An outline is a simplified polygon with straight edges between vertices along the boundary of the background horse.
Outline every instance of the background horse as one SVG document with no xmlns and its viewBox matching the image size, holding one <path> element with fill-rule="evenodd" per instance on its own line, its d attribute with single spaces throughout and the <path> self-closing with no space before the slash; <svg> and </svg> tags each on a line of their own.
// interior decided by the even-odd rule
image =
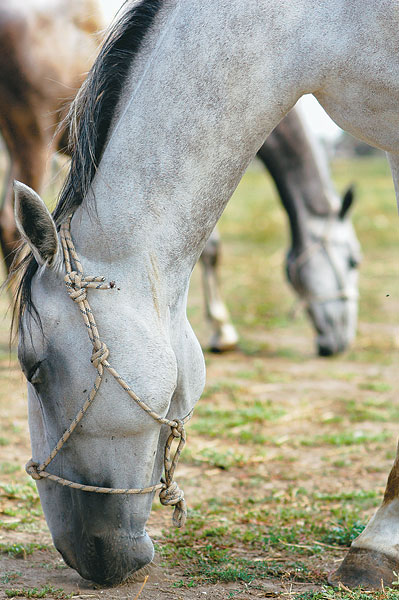
<svg viewBox="0 0 399 600">
<path fill-rule="evenodd" d="M 335 191 L 329 173 L 325 154 L 305 128 L 298 111 L 294 108 L 281 122 L 264 142 L 257 155 L 272 175 L 289 220 L 292 245 L 286 257 L 286 267 L 288 279 L 304 305 L 317 333 L 317 348 L 319 355 L 328 356 L 341 352 L 349 345 L 355 336 L 357 315 L 357 278 L 356 269 L 360 260 L 359 244 L 347 213 L 353 201 L 353 192 L 349 188 L 341 202 Z M 203 269 L 203 285 L 207 312 L 213 331 L 209 346 L 219 352 L 236 348 L 238 336 L 220 292 L 216 270 L 220 253 L 220 236 L 214 229 L 201 255 L 201 262 Z"/>
<path fill-rule="evenodd" d="M 58 123 L 65 115 L 69 105 L 92 63 L 99 38 L 95 35 L 101 26 L 99 9 L 95 0 L 53 0 L 46 4 L 39 0 L 12 0 L 0 0 L 0 131 L 5 141 L 10 160 L 10 166 L 0 208 L 0 244 L 8 271 L 20 239 L 14 220 L 12 181 L 18 179 L 35 188 L 40 190 L 44 180 L 49 154 L 56 150 L 66 150 L 66 138 L 61 130 L 55 135 Z"/>
<path fill-rule="evenodd" d="M 42 187 L 50 153 L 56 149 L 69 151 L 62 129 L 56 132 L 58 121 L 64 117 L 67 104 L 91 64 L 101 22 L 98 4 L 93 1 L 71 3 L 59 0 L 50 4 L 50 11 L 37 1 L 10 4 L 0 0 L 0 46 L 3 50 L 0 60 L 0 129 L 6 141 L 11 163 L 0 212 L 0 242 L 8 270 L 19 239 L 13 213 L 12 180 L 17 179 L 38 190 Z M 357 242 L 351 225 L 344 220 L 350 201 L 341 206 L 329 176 L 327 162 L 306 133 L 295 110 L 279 124 L 260 149 L 258 155 L 273 176 L 290 223 L 292 244 L 287 260 L 287 272 L 290 281 L 305 304 L 317 334 L 318 353 L 328 356 L 344 350 L 355 336 L 357 307 L 357 284 L 353 269 L 357 262 Z M 204 270 L 204 288 L 208 315 L 214 330 L 210 346 L 219 352 L 236 346 L 238 337 L 218 290 L 215 269 L 219 251 L 217 234 L 213 233 L 201 257 Z M 326 234 L 328 226 L 328 251 L 320 245 L 317 255 L 304 261 L 296 277 L 290 277 L 297 257 Z M 326 303 L 322 299 L 336 296 L 336 303 Z M 331 253 L 336 255 L 332 262 Z"/>
<path fill-rule="evenodd" d="M 152 559 L 154 549 L 145 531 L 154 489 L 162 489 L 164 501 L 183 511 L 183 495 L 171 476 L 170 437 L 184 441 L 184 423 L 202 393 L 205 373 L 202 352 L 186 318 L 186 300 L 191 272 L 208 238 L 245 169 L 269 133 L 304 93 L 314 93 L 338 123 L 389 151 L 395 181 L 399 172 L 397 24 L 397 3 L 354 2 L 347 6 L 333 0 L 316 5 L 308 0 L 298 3 L 209 0 L 145 0 L 128 6 L 104 45 L 71 113 L 78 123 L 74 138 L 77 145 L 67 181 L 53 217 L 35 192 L 18 183 L 16 211 L 20 230 L 33 252 L 26 262 L 20 289 L 20 361 L 29 381 L 29 403 L 33 456 L 28 471 L 37 479 L 43 508 L 57 548 L 68 562 L 85 577 L 116 584 Z M 383 504 L 351 549 L 336 577 L 351 585 L 391 583 L 398 568 L 398 462 L 394 463 Z M 78 430 L 79 416 L 94 398 L 83 399 L 94 378 L 95 403 Z M 73 422 L 76 429 L 61 452 L 51 452 L 52 444 L 64 441 Z M 167 481 L 159 482 L 165 464 Z M 113 377 L 103 377 L 104 369 Z"/>
</svg>

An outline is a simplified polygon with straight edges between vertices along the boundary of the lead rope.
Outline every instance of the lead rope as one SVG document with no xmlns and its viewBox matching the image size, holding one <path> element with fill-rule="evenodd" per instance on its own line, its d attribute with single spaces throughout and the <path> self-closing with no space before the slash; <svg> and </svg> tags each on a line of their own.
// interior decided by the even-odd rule
<svg viewBox="0 0 399 600">
<path fill-rule="evenodd" d="M 87 299 L 87 289 L 111 289 L 116 285 L 112 282 L 107 284 L 104 277 L 83 276 L 83 269 L 70 235 L 71 216 L 60 228 L 60 235 L 66 271 L 65 280 L 69 296 L 77 303 L 87 329 L 90 340 L 93 346 L 91 361 L 98 373 L 92 388 L 85 402 L 48 457 L 40 464 L 31 459 L 26 466 L 26 471 L 33 479 L 38 480 L 45 478 L 64 486 L 82 491 L 106 494 L 125 494 L 129 495 L 150 493 L 160 490 L 159 496 L 161 504 L 175 507 L 172 519 L 173 524 L 177 527 L 184 526 L 187 514 L 187 510 L 183 492 L 174 480 L 174 474 L 181 453 L 186 441 L 186 435 L 184 425 L 192 416 L 192 411 L 183 419 L 170 420 L 159 415 L 137 396 L 128 384 L 108 362 L 109 351 L 105 343 L 101 341 L 97 327 L 96 322 Z M 144 488 L 123 489 L 94 486 L 77 483 L 52 474 L 45 470 L 67 441 L 93 402 L 103 380 L 104 369 L 108 370 L 118 383 L 141 408 L 158 423 L 169 426 L 172 430 L 166 441 L 164 456 L 164 480 L 155 485 Z M 172 443 L 176 439 L 178 445 L 172 458 Z M 75 265 L 76 270 L 72 270 L 72 260 Z"/>
</svg>

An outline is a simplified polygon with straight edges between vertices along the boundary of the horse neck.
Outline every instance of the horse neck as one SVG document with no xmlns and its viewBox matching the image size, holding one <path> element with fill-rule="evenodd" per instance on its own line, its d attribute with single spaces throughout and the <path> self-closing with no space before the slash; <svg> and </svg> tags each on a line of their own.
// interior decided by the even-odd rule
<svg viewBox="0 0 399 600">
<path fill-rule="evenodd" d="M 275 69 L 258 50 L 268 44 L 268 35 L 265 23 L 270 16 L 262 3 L 253 0 L 230 3 L 228 10 L 223 1 L 205 0 L 201 2 L 171 0 L 165 3 L 132 66 L 116 113 L 107 144 L 92 186 L 96 201 L 96 219 L 91 220 L 85 203 L 78 211 L 80 218 L 73 221 L 73 234 L 84 254 L 94 261 L 101 248 L 102 260 L 131 262 L 137 259 L 137 269 L 149 253 L 156 257 L 159 272 L 167 273 L 172 287 L 188 277 L 208 237 L 249 162 L 265 137 L 299 96 L 288 48 L 279 65 L 280 81 L 273 92 L 267 84 Z M 280 48 L 292 42 L 284 30 L 273 40 Z"/>
<path fill-rule="evenodd" d="M 274 180 L 284 207 L 288 214 L 293 246 L 298 248 L 306 242 L 309 220 L 312 216 L 328 218 L 332 211 L 336 211 L 338 206 L 338 199 L 330 179 L 326 154 L 306 130 L 298 110 L 293 109 L 284 119 L 272 133 L 260 149 L 258 155 L 270 172 Z"/>
</svg>

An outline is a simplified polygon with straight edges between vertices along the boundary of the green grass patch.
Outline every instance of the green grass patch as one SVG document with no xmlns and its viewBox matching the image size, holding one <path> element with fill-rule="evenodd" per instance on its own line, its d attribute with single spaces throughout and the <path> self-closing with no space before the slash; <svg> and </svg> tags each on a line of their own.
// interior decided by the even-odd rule
<svg viewBox="0 0 399 600">
<path fill-rule="evenodd" d="M 360 383 L 358 387 L 363 390 L 368 390 L 378 392 L 388 392 L 392 390 L 392 386 L 391 385 L 384 382 L 381 382 L 377 381 L 379 382 L 374 382 Z"/>
<path fill-rule="evenodd" d="M 391 438 L 392 434 L 388 432 L 382 432 L 377 434 L 361 431 L 342 431 L 344 432 L 339 432 L 320 435 L 310 438 L 302 439 L 300 443 L 304 446 L 318 446 L 322 445 L 341 446 L 348 446 L 374 442 L 383 442 Z"/>
<path fill-rule="evenodd" d="M 325 493 L 315 492 L 313 496 L 316 500 L 331 501 L 349 501 L 354 500 L 359 501 L 375 499 L 378 503 L 380 496 L 376 491 L 372 490 L 353 490 L 351 491 L 347 491 L 336 493 Z"/>
<path fill-rule="evenodd" d="M 301 593 L 295 595 L 295 600 L 399 600 L 399 593 L 392 589 L 388 589 L 372 592 L 360 590 L 336 589 L 325 587 L 324 586 L 318 591 L 312 591 Z"/>
<path fill-rule="evenodd" d="M 246 460 L 244 455 L 240 453 L 237 453 L 231 450 L 223 451 L 212 448 L 205 448 L 196 454 L 195 454 L 188 449 L 185 449 L 183 457 L 183 462 L 193 464 L 206 464 L 212 467 L 216 467 L 223 470 L 227 470 L 233 467 L 237 467 L 245 465 Z"/>
<path fill-rule="evenodd" d="M 212 544 L 203 545 L 200 550 L 190 549 L 184 553 L 180 553 L 180 557 L 185 554 L 187 566 L 184 571 L 185 578 L 174 583 L 175 587 L 193 588 L 200 584 L 209 584 L 237 582 L 251 584 L 254 580 L 284 577 L 292 581 L 306 581 L 309 577 L 318 578 L 318 574 L 312 572 L 303 562 L 294 560 L 281 562 L 277 560 L 249 559 L 234 555 L 231 550 L 215 548 Z"/>
<path fill-rule="evenodd" d="M 321 541 L 327 544 L 343 546 L 350 546 L 351 542 L 364 530 L 365 526 L 361 521 L 351 519 L 348 521 L 341 519 L 338 524 L 332 527 L 330 531 L 323 536 Z"/>
<path fill-rule="evenodd" d="M 286 414 L 284 409 L 276 405 L 270 400 L 262 401 L 255 399 L 250 402 L 241 402 L 242 406 L 229 409 L 216 409 L 214 403 L 199 403 L 196 410 L 195 416 L 195 420 L 191 426 L 192 429 L 198 433 L 210 437 L 229 437 L 246 441 L 256 441 L 251 439 L 251 435 L 259 433 L 252 426 L 275 421 Z M 263 443 L 264 439 L 263 436 L 259 441 Z"/>
<path fill-rule="evenodd" d="M 20 465 L 16 463 L 7 462 L 4 462 L 0 463 L 0 474 L 12 474 L 16 472 L 21 470 L 21 466 Z"/>
<path fill-rule="evenodd" d="M 7 589 L 6 588 L 5 593 L 8 598 L 20 597 L 29 598 L 42 598 L 49 597 L 59 599 L 65 599 L 73 597 L 73 593 L 68 594 L 61 588 L 57 589 L 49 585 L 47 585 L 40 588 Z"/>
<path fill-rule="evenodd" d="M 4 573 L 5 574 L 0 577 L 0 582 L 4 584 L 12 582 L 16 580 L 21 576 L 22 576 L 22 572 L 17 571 L 11 572 L 12 571 Z"/>
<path fill-rule="evenodd" d="M 16 558 L 20 558 L 25 559 L 29 555 L 31 555 L 34 551 L 39 550 L 47 550 L 50 548 L 46 545 L 32 543 L 24 544 L 20 543 L 8 544 L 4 543 L 0 543 L 0 554 L 6 554 L 11 557 Z"/>
<path fill-rule="evenodd" d="M 6 497 L 10 499 L 20 500 L 24 502 L 28 505 L 33 505 L 39 503 L 39 497 L 35 483 L 31 479 L 27 479 L 25 483 L 18 483 L 14 482 L 10 483 L 0 483 L 0 495 Z"/>
</svg>

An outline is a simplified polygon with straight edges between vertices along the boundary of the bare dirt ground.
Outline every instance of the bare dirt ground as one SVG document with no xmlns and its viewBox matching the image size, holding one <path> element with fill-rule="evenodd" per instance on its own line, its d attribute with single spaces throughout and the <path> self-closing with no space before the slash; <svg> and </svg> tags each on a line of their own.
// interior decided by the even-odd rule
<svg viewBox="0 0 399 600">
<path fill-rule="evenodd" d="M 395 450 L 399 418 L 398 389 L 398 335 L 395 318 L 398 306 L 397 237 L 392 211 L 371 210 L 367 193 L 394 200 L 385 166 L 356 166 L 362 176 L 370 178 L 359 191 L 364 204 L 358 207 L 357 228 L 368 246 L 361 281 L 361 307 L 358 337 L 351 351 L 340 357 L 327 360 L 314 357 L 313 334 L 303 315 L 293 323 L 285 316 L 293 300 L 281 274 L 284 241 L 282 216 L 276 206 L 265 216 L 271 229 L 257 230 L 259 206 L 264 202 L 263 175 L 255 170 L 241 189 L 236 206 L 222 224 L 227 239 L 224 262 L 224 289 L 242 337 L 240 351 L 224 355 L 206 353 L 207 387 L 188 430 L 189 440 L 178 470 L 178 480 L 185 492 L 190 511 L 185 532 L 170 528 L 170 511 L 156 503 L 147 529 L 156 543 L 155 566 L 132 582 L 108 590 L 86 581 L 66 566 L 52 546 L 34 486 L 21 467 L 30 456 L 25 385 L 13 349 L 10 356 L 7 347 L 8 315 L 0 329 L 0 597 L 91 598 L 142 600 L 286 598 L 313 598 L 327 588 L 327 573 L 336 568 L 349 546 L 380 502 Z M 203 322 L 199 272 L 194 274 L 189 315 L 204 347 L 209 333 Z M 251 200 L 245 211 L 247 221 L 243 224 L 243 203 L 253 189 L 258 189 L 262 200 Z M 344 166 L 336 166 L 338 182 L 344 179 Z M 1 309 L 4 315 L 7 301 L 3 298 Z"/>
</svg>

